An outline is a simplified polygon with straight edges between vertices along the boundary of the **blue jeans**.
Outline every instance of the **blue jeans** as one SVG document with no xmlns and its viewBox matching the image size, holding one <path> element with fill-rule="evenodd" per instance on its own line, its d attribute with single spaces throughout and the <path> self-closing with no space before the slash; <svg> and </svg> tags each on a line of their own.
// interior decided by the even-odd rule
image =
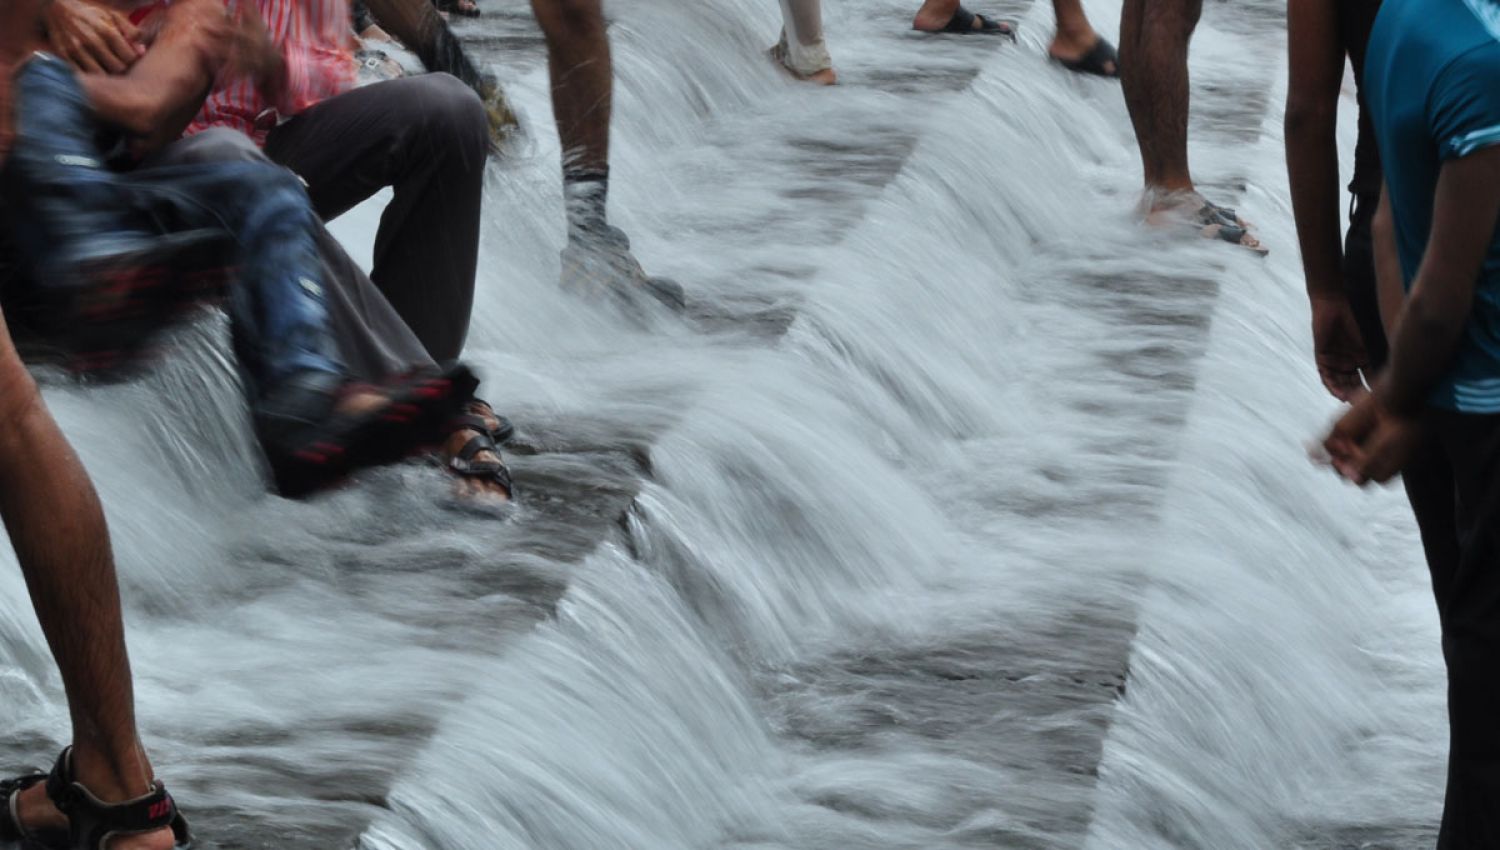
<svg viewBox="0 0 1500 850">
<path fill-rule="evenodd" d="M 13 86 L 18 132 L 0 186 L 30 287 L 42 289 L 72 285 L 68 268 L 83 259 L 105 255 L 166 235 L 197 231 L 222 232 L 235 255 L 223 259 L 238 270 L 227 294 L 235 350 L 253 400 L 293 374 L 310 371 L 342 374 L 325 299 L 325 282 L 314 236 L 319 224 L 301 181 L 287 169 L 254 162 L 219 163 L 117 171 L 104 166 L 97 120 L 71 68 L 53 57 L 38 54 L 19 71 Z"/>
</svg>

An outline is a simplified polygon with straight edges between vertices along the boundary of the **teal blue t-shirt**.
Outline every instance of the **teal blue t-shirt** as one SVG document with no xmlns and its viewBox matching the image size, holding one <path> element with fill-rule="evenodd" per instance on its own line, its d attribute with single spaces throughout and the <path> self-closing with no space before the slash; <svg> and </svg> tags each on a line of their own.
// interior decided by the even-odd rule
<svg viewBox="0 0 1500 850">
<path fill-rule="evenodd" d="M 1370 37 L 1365 68 L 1365 93 L 1379 147 L 1394 216 L 1397 241 L 1405 283 L 1410 286 L 1425 251 L 1432 220 L 1435 188 L 1442 163 L 1500 143 L 1500 0 L 1385 0 Z M 1471 317 L 1452 368 L 1430 399 L 1431 405 L 1467 413 L 1500 413 L 1500 232 L 1498 228 L 1481 270 Z"/>
</svg>

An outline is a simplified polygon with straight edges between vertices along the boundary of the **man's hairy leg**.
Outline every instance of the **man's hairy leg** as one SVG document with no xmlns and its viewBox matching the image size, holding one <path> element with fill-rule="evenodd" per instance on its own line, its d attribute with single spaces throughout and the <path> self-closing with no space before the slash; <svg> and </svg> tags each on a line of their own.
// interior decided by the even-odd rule
<svg viewBox="0 0 1500 850">
<path fill-rule="evenodd" d="M 70 707 L 77 778 L 105 801 L 125 800 L 148 792 L 154 774 L 136 733 L 132 688 L 113 559 L 102 509 L 83 467 L 44 406 L 37 387 L 17 355 L 4 322 L 0 316 L 0 475 L 0 516 L 9 533 L 39 621 L 59 667 Z M 13 0 L 0 8 L 0 161 L 6 152 L 10 125 L 10 81 L 13 68 L 29 44 L 39 6 L 38 0 Z M 169 830 L 113 842 L 115 850 L 154 850 L 173 846 Z M 62 819 L 46 800 L 40 785 L 32 788 L 28 808 L 38 812 L 41 826 Z"/>
<path fill-rule="evenodd" d="M 1189 106 L 1188 48 L 1201 11 L 1201 0 L 1125 0 L 1122 17 L 1121 83 L 1140 147 L 1146 188 L 1161 193 L 1193 191 L 1193 184 L 1188 166 L 1187 129 Z"/>
<path fill-rule="evenodd" d="M 562 144 L 565 168 L 604 169 L 608 167 L 613 74 L 610 49 L 601 2 L 597 0 L 532 0 L 533 10 L 547 42 L 554 111 Z"/>
<path fill-rule="evenodd" d="M 97 495 L 84 469 L 44 405 L 36 385 L 18 358 L 6 329 L 0 319 L 0 397 L 6 400 L 0 415 L 0 512 L 22 569 L 37 617 L 58 665 L 68 700 L 73 729 L 74 762 L 77 780 L 104 801 L 120 801 L 148 794 L 154 775 L 136 732 L 132 686 L 114 565 L 106 524 Z M 23 800 L 23 820 L 35 827 L 62 821 L 38 785 Z M 172 847 L 171 832 L 162 831 L 114 841 L 116 850 Z"/>
</svg>

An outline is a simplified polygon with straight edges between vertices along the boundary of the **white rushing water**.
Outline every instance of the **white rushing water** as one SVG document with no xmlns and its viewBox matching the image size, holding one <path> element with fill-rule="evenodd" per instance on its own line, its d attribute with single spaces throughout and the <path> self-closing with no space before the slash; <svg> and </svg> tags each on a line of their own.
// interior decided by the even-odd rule
<svg viewBox="0 0 1500 850">
<path fill-rule="evenodd" d="M 147 744 L 211 846 L 458 850 L 509 848 L 1133 848 L 1414 847 L 1432 841 L 1446 740 L 1438 633 L 1415 531 L 1399 491 L 1360 494 L 1307 462 L 1304 448 L 1336 412 L 1314 376 L 1280 146 L 1284 40 L 1275 3 L 1211 4 L 1194 45 L 1194 167 L 1202 183 L 1256 222 L 1270 257 L 1141 229 L 1130 216 L 1139 169 L 1117 83 L 1073 78 L 1043 61 L 1051 10 L 1024 6 L 1020 45 L 905 34 L 914 0 L 827 0 L 827 25 L 843 85 L 823 91 L 786 82 L 763 59 L 780 21 L 772 0 L 614 0 L 616 70 L 612 212 L 648 268 L 686 284 L 695 316 L 636 323 L 558 292 L 557 146 L 536 49 L 500 69 L 529 126 L 526 149 L 496 168 L 488 190 L 479 297 L 469 351 L 492 399 L 542 452 L 514 458 L 524 506 L 504 524 L 442 511 L 443 478 L 419 464 L 367 474 L 345 491 L 301 505 L 261 496 L 228 366 L 200 339 L 146 383 L 100 390 L 50 389 L 47 398 L 94 475 L 113 525 Z M 0 636 L 14 752 L 37 758 L 61 742 L 67 714 L 16 569 L 1 570 Z M 337 224 L 356 255 L 367 252 L 378 210 L 365 206 Z M 1115 3 L 1088 5 L 1101 32 L 1118 31 Z M 639 488 L 623 530 L 611 506 Z M 649 453 L 649 478 L 627 459 Z"/>
</svg>

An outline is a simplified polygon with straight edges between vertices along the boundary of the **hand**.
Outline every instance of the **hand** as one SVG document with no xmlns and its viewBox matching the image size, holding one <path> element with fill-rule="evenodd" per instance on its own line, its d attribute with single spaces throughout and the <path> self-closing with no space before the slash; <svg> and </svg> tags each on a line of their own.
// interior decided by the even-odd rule
<svg viewBox="0 0 1500 850">
<path fill-rule="evenodd" d="M 1311 300 L 1315 362 L 1324 386 L 1337 399 L 1350 403 L 1364 388 L 1360 370 L 1368 367 L 1369 360 L 1359 327 L 1348 298 L 1342 294 L 1314 295 Z"/>
<path fill-rule="evenodd" d="M 1421 438 L 1421 424 L 1418 419 L 1395 414 L 1387 408 L 1376 393 L 1368 393 L 1361 397 L 1335 425 L 1322 444 L 1336 473 L 1362 487 L 1371 482 L 1385 483 L 1401 471 L 1412 457 Z"/>
<path fill-rule="evenodd" d="M 204 70 L 212 77 L 217 77 L 220 71 L 226 67 L 233 51 L 236 37 L 235 24 L 221 0 L 178 0 L 166 8 L 155 43 L 160 46 L 186 44 L 198 54 Z"/>
<path fill-rule="evenodd" d="M 254 81 L 264 96 L 273 101 L 277 99 L 286 83 L 286 64 L 280 49 L 273 40 L 255 3 L 242 0 L 234 5 L 232 37 L 226 66 L 230 75 L 242 75 Z"/>
<path fill-rule="evenodd" d="M 125 72 L 146 51 L 143 36 L 126 16 L 117 11 L 82 0 L 52 0 L 45 8 L 43 20 L 52 50 L 84 72 L 118 74 Z"/>
<path fill-rule="evenodd" d="M 674 310 L 685 307 L 685 296 L 681 286 L 669 279 L 649 277 L 631 252 L 628 237 L 618 228 L 605 224 L 602 229 L 586 230 L 574 229 L 561 255 L 562 265 L 561 285 L 566 290 L 585 296 L 612 295 L 631 302 L 637 294 L 647 294 Z"/>
</svg>

